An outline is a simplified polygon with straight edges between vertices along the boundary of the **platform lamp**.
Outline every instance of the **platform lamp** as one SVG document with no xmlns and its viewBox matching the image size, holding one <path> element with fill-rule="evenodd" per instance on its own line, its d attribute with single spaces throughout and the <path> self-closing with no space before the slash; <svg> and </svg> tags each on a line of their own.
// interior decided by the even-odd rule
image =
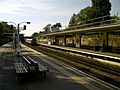
<svg viewBox="0 0 120 90">
<path fill-rule="evenodd" d="M 11 23 L 15 25 L 17 29 L 16 28 L 17 37 L 15 36 L 17 38 L 16 45 L 16 55 L 19 56 L 20 56 L 20 51 L 21 53 L 20 46 L 20 42 L 19 38 L 20 34 L 19 36 L 20 29 L 20 25 L 24 23 L 29 24 L 31 23 L 29 22 L 21 22 L 17 24 L 13 22 L 3 22 L 6 23 Z M 24 25 L 23 30 L 26 30 L 26 25 Z M 13 26 L 14 25 L 11 25 L 11 29 Z M 15 34 L 15 33 L 14 32 L 14 34 Z"/>
<path fill-rule="evenodd" d="M 20 24 L 26 23 L 26 24 L 30 24 L 30 22 L 20 22 L 22 23 L 18 23 L 17 28 L 17 44 L 16 55 L 19 56 L 21 52 L 20 45 L 19 35 L 20 29 Z M 25 24 L 23 29 L 24 30 L 26 30 L 26 26 Z"/>
</svg>

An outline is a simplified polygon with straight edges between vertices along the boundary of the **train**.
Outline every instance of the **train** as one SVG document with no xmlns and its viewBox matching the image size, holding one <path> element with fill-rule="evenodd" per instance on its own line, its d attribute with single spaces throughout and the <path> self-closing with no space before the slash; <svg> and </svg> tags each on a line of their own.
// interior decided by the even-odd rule
<svg viewBox="0 0 120 90">
<path fill-rule="evenodd" d="M 38 44 L 36 39 L 34 37 L 31 41 L 31 45 L 33 46 L 37 46 Z"/>
</svg>

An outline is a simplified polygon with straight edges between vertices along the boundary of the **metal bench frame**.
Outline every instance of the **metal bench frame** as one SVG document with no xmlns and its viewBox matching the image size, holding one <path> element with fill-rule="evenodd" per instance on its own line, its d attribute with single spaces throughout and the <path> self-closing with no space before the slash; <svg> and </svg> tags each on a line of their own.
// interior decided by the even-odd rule
<svg viewBox="0 0 120 90">
<path fill-rule="evenodd" d="M 23 56 L 23 58 L 25 62 L 27 65 L 26 66 L 28 67 L 26 67 L 29 74 L 30 76 L 31 74 L 32 78 L 35 78 L 33 79 L 40 77 L 46 79 L 46 72 L 50 71 L 41 64 L 37 62 L 28 56 L 27 57 Z"/>
<path fill-rule="evenodd" d="M 26 77 L 28 72 L 24 65 L 22 64 L 24 63 L 14 63 L 14 67 L 15 71 L 17 74 L 18 80 L 24 80 Z"/>
</svg>

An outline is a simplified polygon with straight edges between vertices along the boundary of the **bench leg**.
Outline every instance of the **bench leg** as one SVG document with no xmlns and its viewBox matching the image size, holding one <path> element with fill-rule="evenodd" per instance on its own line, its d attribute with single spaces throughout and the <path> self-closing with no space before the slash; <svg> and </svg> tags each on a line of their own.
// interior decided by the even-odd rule
<svg viewBox="0 0 120 90">
<path fill-rule="evenodd" d="M 27 75 L 28 77 L 27 73 L 23 73 L 21 74 L 17 74 L 18 80 L 19 81 L 24 81 L 28 80 L 28 79 Z"/>
<path fill-rule="evenodd" d="M 35 75 L 38 75 L 37 78 L 44 79 L 46 79 L 46 72 L 45 71 L 43 72 L 38 72 L 40 73 Z"/>
<path fill-rule="evenodd" d="M 18 81 L 22 81 L 22 75 L 21 74 L 17 74 L 18 80 Z"/>
<path fill-rule="evenodd" d="M 47 71 L 43 72 L 43 76 L 45 80 L 46 78 L 46 72 Z"/>
</svg>

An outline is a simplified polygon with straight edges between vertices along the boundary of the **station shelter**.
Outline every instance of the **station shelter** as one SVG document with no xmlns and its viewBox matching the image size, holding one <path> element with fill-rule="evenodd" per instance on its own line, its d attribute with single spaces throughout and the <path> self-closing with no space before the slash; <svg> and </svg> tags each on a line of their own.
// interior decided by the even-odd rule
<svg viewBox="0 0 120 90">
<path fill-rule="evenodd" d="M 92 27 L 80 29 L 71 30 L 59 32 L 56 32 L 43 35 L 43 36 L 47 38 L 47 41 L 49 45 L 57 45 L 66 46 L 70 46 L 78 48 L 82 48 L 91 49 L 103 51 L 115 49 L 119 49 L 120 47 L 120 24 L 115 25 L 104 26 L 98 27 Z"/>
</svg>

